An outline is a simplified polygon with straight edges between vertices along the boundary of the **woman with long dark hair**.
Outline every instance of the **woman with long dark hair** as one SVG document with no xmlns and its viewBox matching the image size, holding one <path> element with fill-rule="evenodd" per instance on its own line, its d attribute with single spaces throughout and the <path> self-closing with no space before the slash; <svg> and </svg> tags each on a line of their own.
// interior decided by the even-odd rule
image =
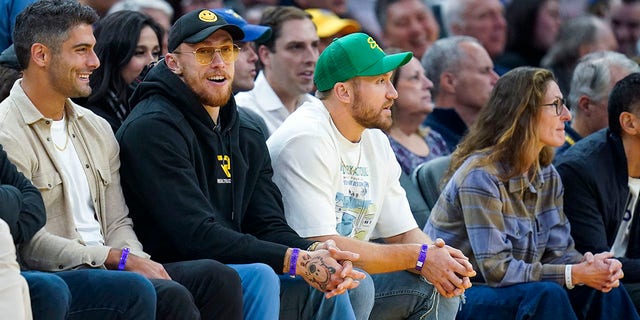
<svg viewBox="0 0 640 320">
<path fill-rule="evenodd" d="M 94 49 L 102 65 L 91 74 L 90 81 L 92 92 L 85 102 L 80 100 L 80 104 L 90 109 L 107 120 L 115 132 L 130 112 L 132 107 L 128 104 L 128 99 L 136 85 L 140 81 L 139 77 L 145 68 L 158 60 L 162 48 L 163 30 L 153 19 L 143 13 L 125 10 L 113 13 L 98 21 L 95 27 L 94 32 L 97 42 Z"/>
</svg>

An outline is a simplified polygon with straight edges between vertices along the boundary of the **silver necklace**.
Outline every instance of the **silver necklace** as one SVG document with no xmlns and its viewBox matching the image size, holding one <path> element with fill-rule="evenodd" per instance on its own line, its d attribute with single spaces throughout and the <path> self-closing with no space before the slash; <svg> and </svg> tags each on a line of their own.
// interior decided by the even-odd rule
<svg viewBox="0 0 640 320">
<path fill-rule="evenodd" d="M 357 161 L 355 166 L 347 165 L 344 161 L 342 157 L 342 155 L 340 155 L 340 159 L 341 165 L 344 171 L 349 174 L 351 175 L 355 175 L 359 167 L 360 162 L 362 153 L 362 142 L 360 142 L 359 145 L 359 151 Z"/>
</svg>

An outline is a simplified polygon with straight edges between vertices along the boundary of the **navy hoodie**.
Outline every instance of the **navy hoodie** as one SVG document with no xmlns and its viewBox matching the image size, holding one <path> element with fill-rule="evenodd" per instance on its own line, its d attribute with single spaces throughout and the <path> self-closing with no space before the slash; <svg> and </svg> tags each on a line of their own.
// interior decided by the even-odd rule
<svg viewBox="0 0 640 320">
<path fill-rule="evenodd" d="M 225 263 L 267 263 L 278 273 L 282 272 L 285 253 L 288 247 L 306 248 L 313 242 L 300 237 L 286 224 L 280 192 L 272 180 L 272 167 L 263 134 L 255 122 L 239 114 L 233 96 L 220 110 L 218 125 L 213 122 L 193 91 L 161 61 L 149 73 L 133 94 L 130 104 L 135 107 L 116 134 L 121 148 L 121 178 L 125 197 L 136 232 L 145 249 L 158 262 L 168 262 L 209 258 Z"/>
</svg>

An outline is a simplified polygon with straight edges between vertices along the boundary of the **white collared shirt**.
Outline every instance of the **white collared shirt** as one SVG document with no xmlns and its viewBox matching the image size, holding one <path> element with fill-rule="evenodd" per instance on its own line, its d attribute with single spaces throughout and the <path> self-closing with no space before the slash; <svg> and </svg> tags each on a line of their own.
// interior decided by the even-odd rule
<svg viewBox="0 0 640 320">
<path fill-rule="evenodd" d="M 282 124 L 287 117 L 291 114 L 271 87 L 266 78 L 263 71 L 260 71 L 256 79 L 254 89 L 244 92 L 240 92 L 235 95 L 236 105 L 252 110 L 262 117 L 266 124 L 270 135 Z M 304 94 L 297 107 L 308 101 L 311 102 L 318 102 L 319 100 L 311 94 Z"/>
</svg>

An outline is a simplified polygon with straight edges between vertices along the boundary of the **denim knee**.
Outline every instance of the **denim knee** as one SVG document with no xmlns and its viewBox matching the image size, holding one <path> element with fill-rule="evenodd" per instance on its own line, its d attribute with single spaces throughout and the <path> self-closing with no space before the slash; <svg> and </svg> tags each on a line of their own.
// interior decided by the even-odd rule
<svg viewBox="0 0 640 320">
<path fill-rule="evenodd" d="M 434 286 L 421 276 L 405 271 L 400 271 L 391 273 L 377 274 L 372 276 L 375 286 L 375 300 L 374 309 L 371 316 L 372 319 L 387 319 L 392 316 L 402 317 L 406 319 L 445 319 L 454 318 L 459 308 L 460 302 L 460 298 L 456 297 L 449 299 L 442 297 L 437 291 Z"/>
<path fill-rule="evenodd" d="M 247 264 L 245 269 L 251 276 L 247 279 L 243 279 L 245 290 L 249 288 L 253 290 L 259 289 L 263 294 L 269 294 L 279 296 L 280 292 L 280 281 L 279 277 L 270 266 L 261 263 Z"/>
<path fill-rule="evenodd" d="M 28 283 L 33 317 L 35 319 L 50 319 L 54 320 L 61 319 L 66 319 L 70 308 L 71 300 L 71 293 L 65 281 L 54 274 L 34 271 L 29 271 L 21 273 Z"/>
<path fill-rule="evenodd" d="M 366 278 L 359 280 L 359 284 L 357 288 L 348 291 L 349 297 L 356 319 L 360 320 L 365 319 L 369 319 L 370 314 L 373 308 L 375 300 L 375 286 L 372 278 L 369 274 L 362 270 L 357 270 L 365 273 Z"/>
<path fill-rule="evenodd" d="M 566 291 L 563 287 L 558 284 L 554 282 L 544 281 L 540 281 L 538 282 L 531 282 L 532 286 L 531 290 L 537 292 L 537 295 L 541 296 L 545 299 L 551 301 L 562 302 L 569 301 L 569 299 Z"/>
<path fill-rule="evenodd" d="M 365 278 L 360 280 L 359 279 L 359 284 L 357 288 L 349 290 L 349 294 L 352 301 L 356 301 L 353 299 L 359 299 L 359 301 L 371 301 L 371 304 L 375 297 L 375 287 L 372 276 L 363 270 L 357 269 L 359 271 L 365 274 Z"/>
<path fill-rule="evenodd" d="M 270 266 L 260 263 L 254 263 L 252 264 L 234 264 L 229 266 L 237 271 L 240 277 L 242 282 L 244 310 L 244 319 L 277 319 L 280 311 L 280 278 Z"/>
<path fill-rule="evenodd" d="M 157 294 L 153 285 L 147 278 L 139 274 L 131 272 L 122 273 L 130 278 L 127 282 L 127 290 L 132 293 L 129 302 L 128 311 L 132 314 L 138 314 L 138 317 L 134 316 L 130 319 L 145 319 L 148 316 L 156 316 L 156 319 L 161 319 L 155 314 L 149 314 L 149 306 L 155 305 L 158 309 Z M 121 319 L 129 319 L 129 315 L 123 315 Z"/>
<path fill-rule="evenodd" d="M 522 318 L 541 319 L 546 319 L 552 317 L 557 317 L 561 319 L 575 319 L 575 315 L 573 310 L 566 290 L 556 282 L 540 281 L 538 282 L 530 282 L 526 284 L 526 289 L 525 294 L 517 312 L 517 316 Z"/>
<path fill-rule="evenodd" d="M 137 320 L 148 319 L 155 319 L 156 313 L 156 293 L 150 280 L 139 274 L 132 272 L 126 272 L 97 269 L 82 269 L 59 272 L 55 274 L 64 280 L 70 290 L 72 298 L 68 319 L 104 319 L 116 317 L 122 320 L 133 319 Z"/>
</svg>

